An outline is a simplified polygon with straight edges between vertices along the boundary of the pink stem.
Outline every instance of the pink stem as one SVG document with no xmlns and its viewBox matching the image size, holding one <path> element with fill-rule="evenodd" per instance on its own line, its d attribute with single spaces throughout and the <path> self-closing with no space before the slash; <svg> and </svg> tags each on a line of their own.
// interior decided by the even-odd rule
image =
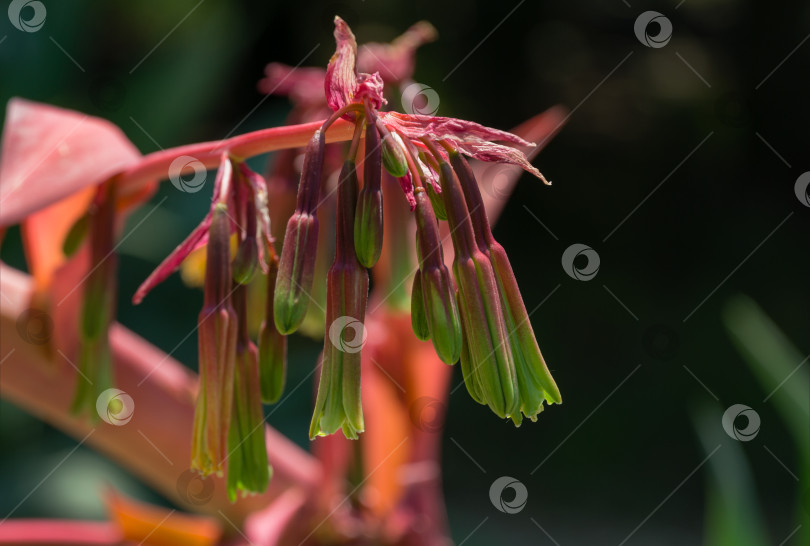
<svg viewBox="0 0 810 546">
<path fill-rule="evenodd" d="M 138 163 L 121 174 L 122 183 L 132 188 L 143 185 L 155 179 L 166 179 L 172 161 L 181 156 L 189 156 L 199 161 L 208 168 L 215 168 L 218 164 L 222 152 L 227 151 L 231 156 L 242 159 L 281 149 L 304 147 L 308 143 L 315 131 L 321 128 L 325 121 L 316 121 L 310 123 L 264 129 L 222 140 L 185 145 L 149 154 L 143 157 Z M 355 124 L 339 118 L 330 126 L 325 135 L 327 143 L 351 140 Z M 189 165 L 179 175 L 193 172 L 193 166 Z"/>
</svg>

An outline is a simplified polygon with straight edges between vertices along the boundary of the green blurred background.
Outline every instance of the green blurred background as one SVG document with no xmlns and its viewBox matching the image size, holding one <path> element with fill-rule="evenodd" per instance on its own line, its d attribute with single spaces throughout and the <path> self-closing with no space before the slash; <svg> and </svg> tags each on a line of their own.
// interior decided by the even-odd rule
<svg viewBox="0 0 810 546">
<path fill-rule="evenodd" d="M 809 486 L 800 444 L 810 441 L 810 418 L 780 408 L 779 397 L 798 397 L 798 408 L 807 407 L 810 333 L 810 210 L 794 196 L 794 182 L 808 168 L 808 84 L 810 3 L 788 0 L 769 10 L 764 3 L 715 0 L 656 3 L 638 1 L 530 1 L 443 3 L 422 0 L 325 2 L 58 2 L 45 0 L 48 21 L 39 32 L 25 35 L 0 16 L 0 102 L 17 95 L 109 118 L 145 153 L 185 143 L 222 138 L 263 99 L 255 87 L 268 61 L 297 64 L 325 66 L 333 51 L 332 16 L 338 14 L 348 21 L 360 41 L 389 41 L 419 19 L 429 19 L 439 30 L 439 40 L 420 49 L 415 79 L 434 88 L 441 98 L 439 113 L 507 129 L 557 103 L 573 110 L 566 126 L 534 163 L 555 183 L 549 188 L 523 177 L 494 232 L 509 253 L 529 310 L 548 297 L 531 321 L 566 402 L 516 430 L 473 402 L 462 387 L 451 397 L 443 451 L 446 496 L 454 541 L 469 545 L 510 544 L 618 544 L 642 523 L 626 544 L 799 544 L 801 533 L 789 536 L 810 512 L 810 499 L 797 509 L 797 496 Z M 152 202 L 166 201 L 122 247 L 119 320 L 168 352 L 195 322 L 202 296 L 173 276 L 137 308 L 128 302 L 136 286 L 205 214 L 209 193 L 183 194 L 165 183 Z M 76 442 L 0 401 L 0 517 L 11 511 Z M 119 467 L 83 447 L 19 507 L 14 517 L 101 517 L 104 512 L 95 491 L 109 481 L 144 499 L 158 498 Z M 302 388 L 273 414 L 270 423 L 303 447 L 311 412 L 310 391 Z M 489 484 L 504 474 L 523 482 L 530 493 L 527 507 L 518 514 L 502 514 L 489 502 Z M 645 10 L 658 10 L 673 22 L 673 38 L 664 48 L 645 48 L 634 35 L 633 22 Z M 754 408 L 762 426 L 754 441 L 738 442 L 723 432 L 719 415 L 738 402 Z M 573 280 L 561 267 L 562 252 L 574 242 L 590 245 L 602 260 L 598 275 L 588 282 Z M 282 124 L 290 104 L 283 98 L 270 97 L 240 124 L 237 133 Z M 313 367 L 319 345 L 297 336 L 291 340 L 290 384 L 297 384 Z M 18 237 L 13 231 L 2 248 L 2 259 L 21 265 Z M 189 365 L 197 360 L 194 337 L 176 348 L 174 356 Z M 763 350 L 745 360 L 728 329 Z M 768 370 L 792 370 L 804 363 L 767 402 L 779 378 L 768 379 Z M 774 340 L 759 311 L 768 315 L 796 349 Z M 147 205 L 130 220 L 135 223 L 152 208 Z"/>
</svg>

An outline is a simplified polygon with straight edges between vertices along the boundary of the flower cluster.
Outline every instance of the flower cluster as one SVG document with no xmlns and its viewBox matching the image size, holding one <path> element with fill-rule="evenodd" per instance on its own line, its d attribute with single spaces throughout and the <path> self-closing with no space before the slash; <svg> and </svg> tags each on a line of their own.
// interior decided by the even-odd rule
<svg viewBox="0 0 810 546">
<path fill-rule="evenodd" d="M 337 180 L 333 262 L 326 275 L 325 336 L 318 391 L 310 429 L 311 439 L 341 430 L 347 438 L 357 438 L 364 428 L 361 394 L 361 352 L 369 285 L 369 273 L 383 254 L 383 241 L 411 224 L 384 226 L 385 192 L 400 186 L 415 220 L 418 267 L 413 278 L 411 309 L 413 329 L 419 339 L 431 341 L 440 360 L 451 365 L 460 360 L 464 380 L 473 399 L 519 425 L 525 415 L 534 421 L 545 403 L 561 403 L 560 393 L 543 360 L 506 253 L 493 238 L 477 182 L 465 156 L 480 160 L 512 163 L 546 181 L 515 146 L 531 146 L 516 135 L 454 118 L 402 114 L 385 110 L 384 80 L 380 73 L 358 72 L 358 50 L 354 35 L 342 19 L 335 18 L 336 50 L 322 81 L 330 114 L 306 145 L 294 209 L 289 212 L 279 257 L 273 245 L 270 216 L 281 209 L 272 202 L 279 190 L 226 151 L 222 154 L 210 211 L 203 221 L 139 288 L 133 299 L 138 302 L 195 250 L 205 248 L 204 306 L 199 316 L 200 386 L 194 422 L 192 466 L 205 474 L 222 472 L 227 464 L 229 493 L 265 490 L 269 479 L 261 404 L 279 400 L 285 383 L 286 336 L 300 328 L 306 317 L 316 276 L 320 227 L 319 208 L 330 196 L 322 197 L 324 164 L 332 161 L 326 152 L 326 131 L 340 119 L 353 123 L 353 136 Z M 267 297 L 257 345 L 250 339 L 247 287 L 258 272 L 266 277 Z M 432 27 L 418 26 L 397 46 L 410 55 L 417 45 L 432 38 Z M 445 266 L 440 221 L 447 221 L 455 254 L 451 270 Z M 393 78 L 398 81 L 410 77 L 406 62 Z M 304 98 L 309 112 L 320 107 L 309 93 Z M 411 252 L 408 243 L 401 248 L 387 248 L 388 255 Z M 395 179 L 399 184 L 384 185 L 385 178 Z M 306 72 L 306 79 L 318 79 L 318 74 Z"/>
</svg>

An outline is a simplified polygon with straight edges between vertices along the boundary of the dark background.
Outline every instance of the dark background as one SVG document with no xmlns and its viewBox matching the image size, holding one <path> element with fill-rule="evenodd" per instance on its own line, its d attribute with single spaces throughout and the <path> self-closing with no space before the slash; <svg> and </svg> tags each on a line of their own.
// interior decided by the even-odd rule
<svg viewBox="0 0 810 546">
<path fill-rule="evenodd" d="M 104 3 L 46 1 L 48 22 L 40 32 L 24 35 L 0 16 L 0 102 L 17 95 L 109 118 L 144 152 L 224 136 L 262 99 L 255 86 L 269 60 L 295 65 L 319 44 L 303 65 L 325 66 L 333 51 L 332 16 L 340 13 L 361 41 L 389 41 L 419 19 L 429 19 L 439 31 L 439 40 L 420 49 L 415 79 L 434 88 L 441 98 L 440 113 L 507 129 L 557 103 L 573 110 L 567 125 L 534 163 L 555 183 L 549 188 L 523 177 L 494 233 L 508 251 L 529 310 L 560 286 L 532 317 L 533 327 L 566 401 L 516 430 L 473 402 L 462 388 L 451 397 L 444 446 L 445 490 L 454 540 L 468 545 L 502 543 L 552 544 L 539 525 L 560 544 L 618 543 L 684 481 L 628 544 L 693 544 L 703 541 L 708 465 L 691 474 L 707 456 L 695 433 L 694 416 L 742 402 L 758 411 L 763 425 L 755 441 L 740 444 L 720 432 L 717 442 L 745 452 L 770 541 L 778 545 L 796 526 L 796 482 L 764 447 L 791 469 L 799 467 L 792 439 L 760 385 L 732 345 L 720 318 L 725 303 L 737 293 L 751 295 L 805 356 L 810 350 L 808 209 L 794 196 L 794 182 L 808 168 L 808 83 L 810 3 L 785 0 L 769 11 L 762 3 L 719 0 L 658 3 L 639 1 L 516 2 L 354 1 L 342 3 L 205 1 L 130 75 L 129 71 L 196 5 L 197 1 Z M 209 193 L 181 194 L 165 183 L 153 202 L 169 198 L 122 248 L 119 320 L 165 350 L 171 350 L 195 322 L 202 296 L 173 276 L 137 309 L 128 302 L 137 285 L 204 215 Z M 0 515 L 8 513 L 75 442 L 5 403 L 0 403 Z M 89 450 L 81 449 L 15 512 L 15 517 L 98 517 L 103 513 L 96 489 L 109 480 L 143 499 L 155 497 L 125 472 Z M 311 413 L 310 394 L 303 388 L 275 413 L 270 423 L 303 446 Z M 514 516 L 496 511 L 487 497 L 491 482 L 504 474 L 524 482 L 530 495 L 526 509 Z M 573 280 L 561 269 L 561 253 L 572 243 L 586 243 L 599 253 L 602 268 L 591 282 Z M 645 48 L 632 32 L 636 16 L 647 10 L 659 10 L 673 22 L 673 38 L 664 48 Z M 238 133 L 282 123 L 289 108 L 286 99 L 271 97 L 243 122 Z M 291 342 L 290 385 L 307 375 L 320 347 L 298 336 Z M 20 266 L 20 249 L 13 232 L 3 249 L 3 259 Z M 187 364 L 197 360 L 193 337 L 173 354 Z M 53 43 L 54 39 L 83 68 L 79 68 Z M 135 223 L 152 207 L 146 206 L 130 220 Z"/>
</svg>

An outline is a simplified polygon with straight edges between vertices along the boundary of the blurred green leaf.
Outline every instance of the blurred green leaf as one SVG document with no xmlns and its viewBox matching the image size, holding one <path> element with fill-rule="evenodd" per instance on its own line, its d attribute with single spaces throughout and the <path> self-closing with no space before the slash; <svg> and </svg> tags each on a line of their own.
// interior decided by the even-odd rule
<svg viewBox="0 0 810 546">
<path fill-rule="evenodd" d="M 707 490 L 706 511 L 705 543 L 714 546 L 756 546 L 769 544 L 762 516 L 763 512 L 758 500 L 750 468 L 740 442 L 730 440 L 721 427 L 722 415 L 716 407 L 702 406 L 692 416 L 701 443 L 706 453 L 710 456 L 708 465 L 710 476 Z"/>
</svg>

